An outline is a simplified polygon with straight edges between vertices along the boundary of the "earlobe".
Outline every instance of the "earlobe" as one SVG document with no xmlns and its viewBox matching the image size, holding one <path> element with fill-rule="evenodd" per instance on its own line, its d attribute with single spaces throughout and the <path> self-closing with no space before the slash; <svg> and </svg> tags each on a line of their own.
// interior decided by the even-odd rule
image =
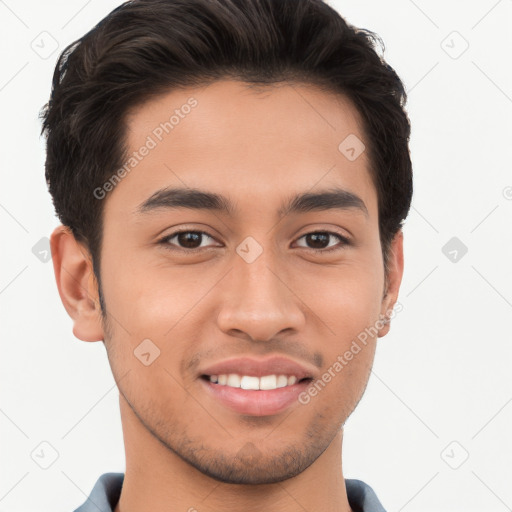
<svg viewBox="0 0 512 512">
<path fill-rule="evenodd" d="M 380 317 L 382 326 L 379 330 L 379 337 L 385 336 L 390 331 L 390 316 L 397 300 L 404 269 L 403 252 L 403 231 L 399 230 L 392 241 L 389 253 L 388 266 L 389 268 L 387 278 L 387 289 L 382 302 Z"/>
<path fill-rule="evenodd" d="M 52 233 L 50 241 L 55 278 L 61 300 L 67 312 L 74 322 L 73 333 L 81 341 L 102 341 L 104 337 L 102 326 L 97 282 L 93 270 L 91 256 L 85 247 L 77 241 L 68 227 L 60 225 Z"/>
</svg>

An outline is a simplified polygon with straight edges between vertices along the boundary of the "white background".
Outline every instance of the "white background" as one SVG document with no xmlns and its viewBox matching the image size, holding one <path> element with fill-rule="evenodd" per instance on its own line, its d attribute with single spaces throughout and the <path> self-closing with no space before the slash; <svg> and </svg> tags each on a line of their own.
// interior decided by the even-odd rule
<svg viewBox="0 0 512 512">
<path fill-rule="evenodd" d="M 371 485 L 388 511 L 512 511 L 512 387 L 511 368 L 512 272 L 512 143 L 511 0 L 453 1 L 336 1 L 329 2 L 352 24 L 378 32 L 386 44 L 385 57 L 403 79 L 409 93 L 408 109 L 413 128 L 411 143 L 415 188 L 413 205 L 405 226 L 405 272 L 399 299 L 404 309 L 392 322 L 391 334 L 379 340 L 374 369 L 364 398 L 345 426 L 344 477 L 359 478 Z M 1 162 L 0 217 L 2 238 L 0 288 L 1 323 L 0 450 L 0 511 L 71 511 L 83 502 L 101 473 L 125 470 L 117 391 L 102 344 L 80 342 L 72 335 L 72 324 L 58 297 L 51 262 L 42 263 L 31 250 L 58 225 L 44 179 L 44 141 L 40 136 L 39 110 L 49 97 L 52 72 L 59 53 L 120 3 L 116 1 L 0 1 L 0 50 Z M 48 469 L 41 469 L 30 456 L 44 440 L 60 455 Z M 441 249 L 454 236 L 469 249 L 453 263 Z M 35 49 L 44 36 L 46 52 L 58 45 L 55 52 L 42 58 Z M 43 444 L 44 455 L 51 458 L 51 449 Z"/>
</svg>

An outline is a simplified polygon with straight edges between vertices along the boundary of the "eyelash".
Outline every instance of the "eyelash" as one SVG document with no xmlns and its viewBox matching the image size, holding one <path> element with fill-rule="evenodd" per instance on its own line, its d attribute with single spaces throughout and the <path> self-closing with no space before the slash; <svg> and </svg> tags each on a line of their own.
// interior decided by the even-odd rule
<svg viewBox="0 0 512 512">
<path fill-rule="evenodd" d="M 173 250 L 185 253 L 192 254 L 196 253 L 207 248 L 186 249 L 178 246 L 172 246 L 168 243 L 171 239 L 183 233 L 193 233 L 205 235 L 215 240 L 215 238 L 206 232 L 195 230 L 180 230 L 182 231 L 177 231 L 160 239 L 158 243 L 164 246 L 169 250 Z M 299 240 L 311 234 L 324 234 L 331 235 L 339 239 L 341 243 L 341 246 L 336 246 L 326 249 L 318 249 L 303 247 L 307 250 L 316 253 L 328 253 L 343 249 L 347 246 L 352 245 L 349 239 L 338 233 L 330 231 L 312 231 L 300 236 L 297 240 Z"/>
</svg>

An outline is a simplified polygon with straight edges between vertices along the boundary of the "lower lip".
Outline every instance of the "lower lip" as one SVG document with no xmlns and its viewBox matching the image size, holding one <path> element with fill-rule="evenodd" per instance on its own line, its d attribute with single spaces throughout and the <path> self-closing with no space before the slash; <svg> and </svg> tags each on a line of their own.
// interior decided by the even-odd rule
<svg viewBox="0 0 512 512">
<path fill-rule="evenodd" d="M 307 380 L 298 383 L 273 390 L 247 390 L 213 383 L 205 379 L 200 379 L 208 392 L 225 406 L 234 411 L 241 414 L 257 416 L 264 416 L 277 414 L 284 411 L 294 403 L 297 403 L 299 394 L 307 388 L 311 381 Z"/>
</svg>

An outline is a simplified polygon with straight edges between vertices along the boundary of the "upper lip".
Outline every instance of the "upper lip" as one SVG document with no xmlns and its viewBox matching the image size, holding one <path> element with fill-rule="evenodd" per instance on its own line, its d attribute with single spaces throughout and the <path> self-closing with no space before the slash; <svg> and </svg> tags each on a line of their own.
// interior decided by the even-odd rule
<svg viewBox="0 0 512 512">
<path fill-rule="evenodd" d="M 298 380 L 313 377 L 313 371 L 307 365 L 303 365 L 283 356 L 274 356 L 264 359 L 259 359 L 247 357 L 240 357 L 222 361 L 211 365 L 201 370 L 200 375 L 213 375 L 234 374 L 261 377 L 268 375 L 277 375 L 296 376 Z"/>
</svg>

